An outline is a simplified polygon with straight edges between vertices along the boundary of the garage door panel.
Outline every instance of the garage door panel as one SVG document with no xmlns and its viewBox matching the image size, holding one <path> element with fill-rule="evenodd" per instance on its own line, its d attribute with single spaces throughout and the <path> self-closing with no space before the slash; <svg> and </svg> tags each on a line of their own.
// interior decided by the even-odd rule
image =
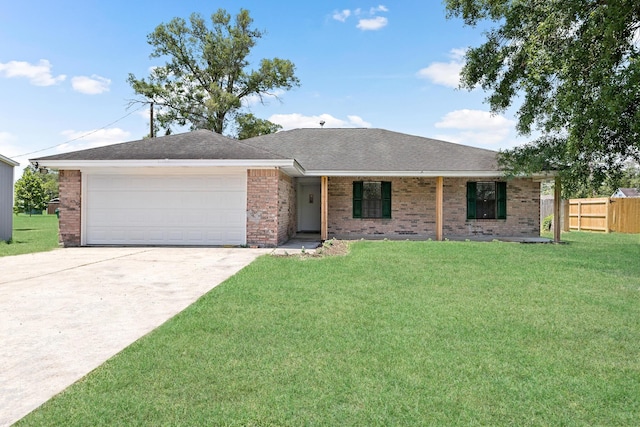
<svg viewBox="0 0 640 427">
<path fill-rule="evenodd" d="M 209 175 L 181 177 L 175 176 L 145 176 L 87 175 L 85 231 L 87 244 L 219 245 L 228 244 L 240 245 L 246 243 L 246 172 L 237 172 L 229 175 Z"/>
</svg>

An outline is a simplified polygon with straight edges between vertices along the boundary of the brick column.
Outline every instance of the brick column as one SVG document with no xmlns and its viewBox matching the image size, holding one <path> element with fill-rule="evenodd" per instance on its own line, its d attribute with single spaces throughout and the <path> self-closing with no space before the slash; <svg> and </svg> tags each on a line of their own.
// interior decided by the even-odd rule
<svg viewBox="0 0 640 427">
<path fill-rule="evenodd" d="M 59 170 L 59 185 L 60 203 L 59 238 L 61 243 L 66 247 L 80 246 L 81 242 L 81 172 L 78 170 Z"/>
<path fill-rule="evenodd" d="M 247 170 L 247 215 L 246 236 L 248 245 L 264 247 L 275 247 L 278 243 L 278 185 L 279 183 L 278 170 L 273 169 Z"/>
</svg>

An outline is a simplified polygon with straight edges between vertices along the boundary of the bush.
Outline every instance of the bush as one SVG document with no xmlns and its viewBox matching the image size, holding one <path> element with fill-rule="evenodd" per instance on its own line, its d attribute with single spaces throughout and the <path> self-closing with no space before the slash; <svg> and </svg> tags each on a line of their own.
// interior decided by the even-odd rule
<svg viewBox="0 0 640 427">
<path fill-rule="evenodd" d="M 542 227 L 544 231 L 550 231 L 552 227 L 554 215 L 552 214 L 550 214 L 543 219 Z"/>
</svg>

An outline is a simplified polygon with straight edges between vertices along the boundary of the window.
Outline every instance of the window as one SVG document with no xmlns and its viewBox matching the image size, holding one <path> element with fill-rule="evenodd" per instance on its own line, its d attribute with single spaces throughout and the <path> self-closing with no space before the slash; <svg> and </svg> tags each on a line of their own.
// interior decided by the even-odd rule
<svg viewBox="0 0 640 427">
<path fill-rule="evenodd" d="M 467 219 L 506 219 L 506 182 L 467 182 Z"/>
<path fill-rule="evenodd" d="M 373 182 L 353 181 L 353 218 L 391 218 L 391 182 L 379 181 Z"/>
</svg>

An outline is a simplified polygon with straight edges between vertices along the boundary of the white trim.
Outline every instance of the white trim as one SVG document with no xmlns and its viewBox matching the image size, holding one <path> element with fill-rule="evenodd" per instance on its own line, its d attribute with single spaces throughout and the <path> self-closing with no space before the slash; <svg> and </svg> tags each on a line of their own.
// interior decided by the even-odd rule
<svg viewBox="0 0 640 427">
<path fill-rule="evenodd" d="M 249 168 L 264 167 L 300 167 L 294 159 L 279 160 L 265 159 L 258 159 L 254 160 L 250 159 L 147 159 L 145 160 L 39 160 L 39 165 L 55 169 L 65 169 L 69 170 L 76 169 L 100 167 L 177 167 L 245 167 Z"/>
<path fill-rule="evenodd" d="M 0 161 L 14 167 L 19 165 L 20 163 L 13 160 L 0 154 Z"/>
<path fill-rule="evenodd" d="M 80 229 L 81 227 L 80 236 L 80 246 L 86 246 L 86 229 L 87 201 L 87 181 L 85 173 L 81 173 L 81 200 Z"/>
<path fill-rule="evenodd" d="M 130 169 L 148 168 L 151 172 L 153 170 L 174 168 L 183 172 L 188 168 L 195 169 L 194 173 L 198 173 L 198 169 L 207 168 L 234 168 L 257 169 L 272 168 L 281 169 L 292 177 L 352 176 L 411 177 L 456 177 L 460 178 L 489 177 L 503 176 L 505 172 L 498 170 L 489 171 L 485 170 L 452 171 L 448 170 L 433 171 L 427 170 L 416 171 L 350 170 L 306 170 L 294 159 L 199 159 L 155 159 L 151 160 L 44 160 L 38 161 L 42 166 L 55 169 L 80 170 L 85 173 L 96 171 L 114 173 L 131 173 Z M 557 171 L 548 171 L 520 177 L 542 180 L 557 176 Z"/>
<path fill-rule="evenodd" d="M 41 166 L 57 170 L 80 170 L 85 173 L 93 171 L 111 171 L 111 173 L 122 173 L 127 169 L 142 169 L 146 168 L 151 170 L 175 168 L 183 171 L 187 168 L 198 170 L 205 168 L 233 168 L 256 169 L 272 168 L 281 169 L 291 176 L 297 177 L 305 175 L 305 169 L 294 159 L 258 159 L 254 160 L 250 159 L 156 159 L 152 160 L 48 160 L 39 161 Z"/>
<path fill-rule="evenodd" d="M 533 173 L 533 174 L 529 176 L 536 181 L 542 182 L 543 181 L 554 178 L 559 175 L 558 171 L 545 171 L 543 172 Z"/>
<path fill-rule="evenodd" d="M 440 176 L 445 177 L 491 177 L 502 176 L 503 172 L 498 170 L 494 171 L 381 171 L 365 170 L 361 171 L 345 170 L 333 170 L 329 171 L 317 170 L 307 170 L 305 174 L 307 176 L 371 176 L 394 177 L 436 177 Z"/>
</svg>

